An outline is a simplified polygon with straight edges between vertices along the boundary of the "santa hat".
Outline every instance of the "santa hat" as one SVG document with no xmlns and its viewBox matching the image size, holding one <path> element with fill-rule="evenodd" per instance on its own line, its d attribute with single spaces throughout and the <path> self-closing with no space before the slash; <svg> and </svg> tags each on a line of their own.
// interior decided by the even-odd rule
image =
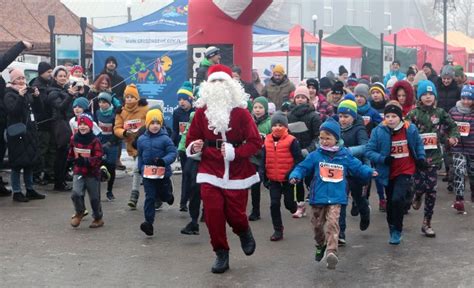
<svg viewBox="0 0 474 288">
<path fill-rule="evenodd" d="M 217 64 L 209 67 L 208 72 L 208 77 L 207 82 L 212 82 L 218 80 L 231 80 L 232 78 L 232 72 L 231 68 L 225 65 L 221 64 Z"/>
</svg>

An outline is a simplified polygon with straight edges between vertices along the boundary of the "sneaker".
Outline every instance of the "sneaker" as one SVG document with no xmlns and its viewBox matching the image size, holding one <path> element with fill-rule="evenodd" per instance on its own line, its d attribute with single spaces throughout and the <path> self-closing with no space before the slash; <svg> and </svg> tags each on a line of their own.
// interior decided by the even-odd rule
<svg viewBox="0 0 474 288">
<path fill-rule="evenodd" d="M 79 213 L 75 213 L 77 214 L 74 214 L 71 220 L 71 226 L 75 228 L 79 226 L 83 217 L 84 217 L 84 215 Z"/>
<path fill-rule="evenodd" d="M 341 247 L 346 246 L 345 233 L 345 232 L 340 231 L 338 239 L 338 247 Z"/>
<path fill-rule="evenodd" d="M 190 235 L 199 235 L 199 224 L 191 222 L 190 222 L 181 230 L 181 234 Z"/>
<path fill-rule="evenodd" d="M 292 215 L 293 218 L 301 218 L 305 216 L 306 216 L 305 209 L 305 202 L 298 202 L 297 207 L 297 211 L 294 213 Z"/>
<path fill-rule="evenodd" d="M 249 215 L 248 220 L 251 221 L 256 221 L 260 219 L 260 213 L 255 211 L 251 211 L 253 212 Z"/>
<path fill-rule="evenodd" d="M 104 182 L 110 181 L 109 180 L 111 176 L 106 166 L 104 165 L 103 164 L 100 168 L 100 174 L 101 180 L 99 181 Z"/>
<path fill-rule="evenodd" d="M 155 211 L 160 211 L 162 209 L 163 203 L 162 201 L 158 200 L 155 202 Z"/>
<path fill-rule="evenodd" d="M 270 238 L 270 241 L 279 241 L 283 239 L 283 227 L 280 229 L 276 229 L 273 234 Z"/>
<path fill-rule="evenodd" d="M 355 202 L 353 200 L 352 203 L 350 214 L 355 217 L 356 216 L 360 215 L 359 214 L 359 210 Z"/>
<path fill-rule="evenodd" d="M 170 198 L 166 201 L 169 206 L 173 205 L 175 199 L 174 198 L 173 194 L 171 194 Z"/>
<path fill-rule="evenodd" d="M 422 195 L 419 196 L 417 195 L 416 194 L 412 202 L 412 208 L 415 210 L 419 210 L 422 204 Z"/>
<path fill-rule="evenodd" d="M 132 210 L 136 210 L 137 208 L 137 201 L 135 200 L 130 199 L 128 202 L 128 204 L 127 204 L 130 209 Z"/>
<path fill-rule="evenodd" d="M 423 222 L 421 230 L 423 234 L 427 237 L 432 238 L 434 238 L 436 235 L 434 231 L 431 226 L 431 221 L 425 218 Z"/>
<path fill-rule="evenodd" d="M 143 222 L 140 226 L 140 229 L 148 236 L 153 236 L 154 232 L 153 226 L 152 224 L 147 222 Z"/>
<path fill-rule="evenodd" d="M 335 269 L 337 264 L 338 264 L 338 258 L 336 254 L 332 252 L 330 252 L 329 254 L 328 252 L 326 259 L 327 263 L 327 267 L 328 269 L 333 270 Z"/>
<path fill-rule="evenodd" d="M 457 212 L 461 214 L 465 213 L 464 201 L 462 200 L 457 200 L 453 203 L 452 207 L 457 210 Z"/>
<path fill-rule="evenodd" d="M 315 260 L 316 262 L 320 262 L 324 257 L 324 256 L 326 249 L 326 245 L 321 245 L 323 246 L 316 246 L 315 256 Z"/>
<path fill-rule="evenodd" d="M 402 232 L 395 229 L 391 232 L 391 236 L 390 239 L 389 244 L 394 245 L 399 245 L 402 239 Z"/>
<path fill-rule="evenodd" d="M 182 212 L 188 212 L 188 209 L 185 203 L 184 205 L 180 205 L 180 207 L 179 211 Z"/>
<path fill-rule="evenodd" d="M 104 221 L 101 219 L 94 219 L 92 223 L 89 226 L 89 228 L 99 228 L 103 226 L 104 226 Z"/>
<path fill-rule="evenodd" d="M 83 218 L 89 215 L 89 211 L 86 209 L 85 209 L 83 214 Z"/>
<path fill-rule="evenodd" d="M 109 191 L 106 193 L 106 197 L 109 202 L 111 202 L 115 200 L 116 199 L 112 192 L 113 191 Z"/>
<path fill-rule="evenodd" d="M 29 200 L 24 194 L 20 192 L 15 192 L 17 193 L 13 193 L 13 201 L 20 202 L 29 202 Z"/>
<path fill-rule="evenodd" d="M 384 199 L 380 199 L 379 202 L 379 211 L 382 212 L 386 212 L 386 200 Z"/>
<path fill-rule="evenodd" d="M 46 196 L 37 192 L 33 189 L 27 189 L 26 192 L 26 197 L 30 200 L 46 199 L 45 198 Z"/>
</svg>

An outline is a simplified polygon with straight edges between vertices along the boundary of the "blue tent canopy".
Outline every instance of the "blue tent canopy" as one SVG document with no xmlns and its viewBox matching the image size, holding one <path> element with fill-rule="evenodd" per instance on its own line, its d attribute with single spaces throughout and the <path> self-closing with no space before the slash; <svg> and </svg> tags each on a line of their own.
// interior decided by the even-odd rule
<svg viewBox="0 0 474 288">
<path fill-rule="evenodd" d="M 187 31 L 188 28 L 187 23 L 188 23 L 187 10 L 188 0 L 175 0 L 175 1 L 161 9 L 151 14 L 130 22 L 112 27 L 96 30 L 96 32 L 152 32 L 156 31 L 165 32 L 170 32 Z"/>
</svg>

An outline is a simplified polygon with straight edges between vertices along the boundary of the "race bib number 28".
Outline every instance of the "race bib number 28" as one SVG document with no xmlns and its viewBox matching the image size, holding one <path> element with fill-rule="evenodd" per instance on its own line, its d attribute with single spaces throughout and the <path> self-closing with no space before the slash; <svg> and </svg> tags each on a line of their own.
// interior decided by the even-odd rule
<svg viewBox="0 0 474 288">
<path fill-rule="evenodd" d="M 343 180 L 344 172 L 344 167 L 341 165 L 328 163 L 320 162 L 319 165 L 320 176 L 323 181 L 328 182 L 337 183 L 342 181 Z"/>
<path fill-rule="evenodd" d="M 401 158 L 408 157 L 409 155 L 408 145 L 407 140 L 402 140 L 398 141 L 392 141 L 391 152 L 391 156 L 395 158 Z"/>
</svg>

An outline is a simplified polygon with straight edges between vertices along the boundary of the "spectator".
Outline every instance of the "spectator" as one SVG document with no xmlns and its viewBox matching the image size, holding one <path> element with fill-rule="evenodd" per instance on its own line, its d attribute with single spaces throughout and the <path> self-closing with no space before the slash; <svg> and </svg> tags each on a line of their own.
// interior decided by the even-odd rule
<svg viewBox="0 0 474 288">
<path fill-rule="evenodd" d="M 206 49 L 204 53 L 205 59 L 201 61 L 199 68 L 198 68 L 195 82 L 195 86 L 199 86 L 200 85 L 202 81 L 207 80 L 208 75 L 207 74 L 209 67 L 213 65 L 221 63 L 220 62 L 221 57 L 220 53 L 220 49 L 214 46 L 211 46 Z"/>
<path fill-rule="evenodd" d="M 273 75 L 272 77 L 265 86 L 262 92 L 262 96 L 266 97 L 275 104 L 277 110 L 280 109 L 283 102 L 288 101 L 290 93 L 294 91 L 295 87 L 293 83 L 289 80 L 282 65 L 278 64 L 273 68 Z"/>
<path fill-rule="evenodd" d="M 406 78 L 406 75 L 398 70 L 400 70 L 400 68 L 401 64 L 399 60 L 394 60 L 392 63 L 390 72 L 385 75 L 384 80 L 384 84 L 386 87 L 388 82 L 392 77 L 396 77 L 398 81 L 399 80 L 402 80 Z"/>
<path fill-rule="evenodd" d="M 106 59 L 104 68 L 99 75 L 106 74 L 110 77 L 111 81 L 111 89 L 113 94 L 123 103 L 124 101 L 123 95 L 126 85 L 124 78 L 119 75 L 117 71 L 118 64 L 116 58 L 112 56 L 111 56 Z M 97 75 L 96 80 L 98 77 Z"/>
<path fill-rule="evenodd" d="M 457 84 L 454 80 L 455 72 L 454 67 L 450 65 L 445 65 L 441 72 L 441 76 L 436 83 L 437 93 L 438 91 L 437 107 L 443 108 L 448 114 L 451 108 L 455 107 L 457 101 L 460 100 L 460 89 Z"/>
<path fill-rule="evenodd" d="M 349 74 L 347 69 L 342 65 L 340 66 L 339 67 L 339 71 L 338 71 L 339 73 L 338 80 L 344 83 L 347 81 L 348 77 Z"/>
<path fill-rule="evenodd" d="M 456 82 L 460 89 L 462 89 L 464 85 L 469 85 L 467 77 L 464 73 L 463 67 L 461 65 L 457 65 L 455 66 L 454 67 L 455 73 L 455 77 L 454 78 Z"/>
<path fill-rule="evenodd" d="M 427 62 L 423 64 L 422 69 L 425 74 L 427 78 L 427 80 L 429 80 L 434 83 L 437 83 L 438 78 L 439 78 L 436 72 L 432 67 L 432 64 L 428 62 Z"/>
<path fill-rule="evenodd" d="M 416 73 L 414 69 L 411 67 L 409 67 L 406 74 L 406 81 L 408 81 L 413 87 L 413 81 L 414 83 Z"/>
<path fill-rule="evenodd" d="M 331 79 L 327 77 L 324 77 L 320 79 L 320 92 L 326 97 L 331 90 L 334 84 L 331 80 Z"/>
<path fill-rule="evenodd" d="M 241 75 L 242 71 L 240 66 L 236 65 L 232 66 L 232 75 L 233 79 L 240 83 L 244 89 L 245 92 L 250 95 L 250 99 L 252 102 L 255 98 L 259 97 L 259 94 L 252 83 L 250 83 L 246 82 L 241 79 Z"/>
<path fill-rule="evenodd" d="M 262 83 L 257 70 L 255 69 L 253 69 L 252 72 L 252 82 L 254 87 L 257 91 L 257 92 L 260 96 L 264 87 L 264 85 Z"/>
<path fill-rule="evenodd" d="M 318 81 L 314 78 L 310 78 L 306 80 L 306 85 L 309 91 L 310 99 L 310 103 L 312 103 L 313 104 L 315 109 L 319 114 L 322 123 L 323 122 L 324 122 L 328 116 L 332 116 L 334 113 L 333 108 L 326 100 L 325 96 L 324 96 L 318 91 L 320 90 Z"/>
</svg>

